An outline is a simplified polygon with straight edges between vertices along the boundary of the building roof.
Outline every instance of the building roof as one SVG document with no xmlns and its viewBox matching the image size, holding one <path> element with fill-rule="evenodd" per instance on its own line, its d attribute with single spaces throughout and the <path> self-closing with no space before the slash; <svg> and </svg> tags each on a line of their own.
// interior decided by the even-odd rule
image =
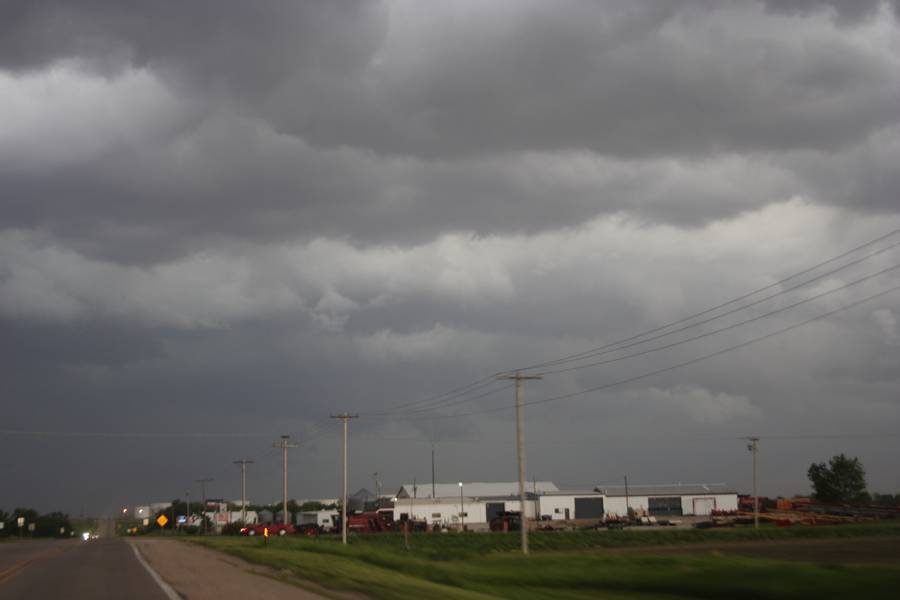
<svg viewBox="0 0 900 600">
<path fill-rule="evenodd" d="M 711 483 L 705 484 L 701 483 L 685 484 L 676 484 L 638 485 L 629 485 L 627 489 L 629 496 L 668 496 L 714 494 L 735 494 L 735 490 L 723 483 Z M 626 489 L 624 485 L 598 485 L 593 489 L 608 496 L 626 496 Z"/>
<path fill-rule="evenodd" d="M 518 497 L 518 482 L 463 482 L 463 493 L 467 498 L 504 497 Z M 417 483 L 413 492 L 413 483 L 407 483 L 402 485 L 395 497 L 402 498 L 408 498 L 413 496 L 419 499 L 427 499 L 432 498 L 432 483 Z M 460 488 L 458 483 L 435 483 L 434 488 L 434 498 L 458 498 L 460 494 Z M 555 492 L 559 491 L 554 483 L 547 481 L 528 482 L 526 490 L 529 494 L 536 489 L 538 493 Z"/>
</svg>

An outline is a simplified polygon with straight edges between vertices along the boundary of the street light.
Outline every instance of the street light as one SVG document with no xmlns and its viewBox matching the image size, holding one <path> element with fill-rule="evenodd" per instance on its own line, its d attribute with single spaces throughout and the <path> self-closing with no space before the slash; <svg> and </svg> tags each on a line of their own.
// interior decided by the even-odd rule
<svg viewBox="0 0 900 600">
<path fill-rule="evenodd" d="M 465 518 L 463 498 L 463 483 L 459 481 L 458 485 L 460 489 L 460 511 L 461 527 L 461 531 L 465 530 L 464 518 Z"/>
</svg>

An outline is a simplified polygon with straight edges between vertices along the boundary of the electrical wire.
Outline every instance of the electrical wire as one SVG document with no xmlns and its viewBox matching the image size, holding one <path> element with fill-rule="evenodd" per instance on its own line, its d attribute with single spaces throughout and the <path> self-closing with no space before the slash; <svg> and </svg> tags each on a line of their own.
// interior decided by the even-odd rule
<svg viewBox="0 0 900 600">
<path fill-rule="evenodd" d="M 726 331 L 784 312 L 801 305 L 817 300 L 893 271 L 900 267 L 899 263 L 840 286 L 759 315 L 713 330 L 682 340 L 627 355 L 601 361 L 541 372 L 544 375 L 556 374 L 590 367 L 603 365 L 645 355 L 659 351 L 669 349 Z M 629 346 L 601 353 L 604 354 L 630 347 Z M 679 332 L 683 330 L 675 330 Z"/>
<path fill-rule="evenodd" d="M 800 322 L 749 340 L 679 363 L 620 380 L 581 390 L 547 398 L 522 403 L 522 406 L 530 406 L 569 399 L 593 392 L 600 391 L 631 383 L 698 363 L 747 346 L 766 340 L 828 317 L 867 302 L 894 292 L 900 290 L 900 285 L 898 285 L 805 320 Z M 413 417 L 402 419 L 408 421 L 458 418 L 515 409 L 517 405 L 508 405 L 500 407 L 451 415 L 437 415 L 426 417 Z"/>
<path fill-rule="evenodd" d="M 495 373 L 471 383 L 427 399 L 397 404 L 385 410 L 359 414 L 369 417 L 401 414 L 405 408 L 420 405 L 421 409 L 409 412 L 426 412 L 476 400 L 501 390 L 500 389 L 472 398 L 465 398 L 469 394 L 496 382 L 496 376 L 504 372 L 523 371 L 532 371 L 541 367 L 558 365 L 603 355 L 639 345 L 693 328 L 732 314 L 796 290 L 884 253 L 900 245 L 898 241 L 823 273 L 763 298 L 675 330 L 663 333 L 667 329 L 693 320 L 777 287 L 894 236 L 900 233 L 900 229 L 895 229 L 839 254 L 772 283 L 707 309 L 629 337 L 595 348 L 541 363 Z M 563 372 L 555 370 L 548 373 Z M 651 334 L 659 334 L 648 338 Z"/>
<path fill-rule="evenodd" d="M 888 246 L 795 285 L 765 297 L 735 308 L 723 313 L 669 332 L 664 333 L 642 340 L 640 338 L 692 320 L 720 309 L 782 284 L 845 256 L 847 252 L 843 254 L 774 283 L 727 302 L 684 318 L 630 337 L 579 353 L 518 369 L 522 371 L 529 371 L 545 366 L 552 366 L 600 355 L 638 345 L 677 333 L 713 321 L 794 291 L 879 255 L 900 245 L 900 240 Z M 851 253 L 861 248 L 857 246 Z M 874 241 L 863 246 L 871 245 Z"/>
</svg>

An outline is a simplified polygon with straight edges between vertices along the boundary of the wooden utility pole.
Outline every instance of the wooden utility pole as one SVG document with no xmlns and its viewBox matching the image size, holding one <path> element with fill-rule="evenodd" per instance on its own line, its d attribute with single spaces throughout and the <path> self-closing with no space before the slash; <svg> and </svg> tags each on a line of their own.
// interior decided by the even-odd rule
<svg viewBox="0 0 900 600">
<path fill-rule="evenodd" d="M 241 468 L 241 518 L 242 526 L 246 526 L 246 507 L 247 503 L 246 498 L 246 480 L 245 473 L 247 464 L 251 464 L 255 461 L 247 459 L 240 459 L 232 462 L 235 464 L 239 464 Z"/>
<path fill-rule="evenodd" d="M 331 415 L 331 418 L 340 419 L 343 423 L 343 450 L 342 454 L 343 464 L 342 487 L 342 518 L 341 522 L 342 536 L 342 544 L 347 545 L 347 450 L 348 428 L 348 423 L 350 419 L 359 417 L 359 415 L 352 415 L 345 412 L 337 415 Z"/>
<path fill-rule="evenodd" d="M 759 529 L 759 504 L 757 484 L 757 458 L 759 437 L 750 437 L 747 438 L 750 442 L 747 447 L 752 454 L 752 486 L 754 513 L 754 528 Z"/>
<path fill-rule="evenodd" d="M 431 455 L 431 465 L 432 495 L 432 499 L 436 498 L 435 468 L 435 451 L 434 444 L 432 444 Z"/>
<path fill-rule="evenodd" d="M 289 442 L 290 435 L 286 434 L 280 435 L 280 440 L 273 445 L 277 448 L 281 448 L 283 453 L 283 517 L 282 522 L 285 526 L 288 522 L 287 502 L 288 492 L 288 478 L 287 453 L 288 449 L 297 447 L 297 445 Z"/>
<path fill-rule="evenodd" d="M 515 380 L 516 384 L 515 392 L 516 406 L 516 428 L 518 471 L 518 487 L 520 499 L 521 519 L 521 546 L 523 554 L 528 554 L 528 524 L 526 516 L 525 460 L 524 423 L 524 418 L 522 402 L 522 381 L 527 380 L 538 380 L 543 378 L 539 375 L 527 376 L 516 370 L 515 374 L 498 375 L 497 379 Z"/>
</svg>

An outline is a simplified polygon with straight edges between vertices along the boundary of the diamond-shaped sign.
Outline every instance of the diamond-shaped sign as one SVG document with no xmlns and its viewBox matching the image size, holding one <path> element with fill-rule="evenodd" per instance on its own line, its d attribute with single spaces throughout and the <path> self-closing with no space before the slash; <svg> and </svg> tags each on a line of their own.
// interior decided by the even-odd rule
<svg viewBox="0 0 900 600">
<path fill-rule="evenodd" d="M 163 527 L 168 523 L 168 518 L 164 515 L 160 515 L 157 519 L 156 521 L 158 525 L 162 528 Z"/>
</svg>

